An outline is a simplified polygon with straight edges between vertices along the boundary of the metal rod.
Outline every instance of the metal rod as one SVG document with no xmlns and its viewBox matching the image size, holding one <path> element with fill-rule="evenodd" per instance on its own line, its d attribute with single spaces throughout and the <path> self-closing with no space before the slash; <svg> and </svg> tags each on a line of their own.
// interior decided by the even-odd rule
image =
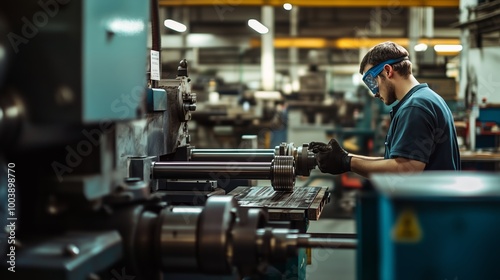
<svg viewBox="0 0 500 280">
<path fill-rule="evenodd" d="M 259 153 L 275 153 L 275 149 L 191 149 L 192 153 L 200 154 L 207 153 L 250 153 L 254 154 Z"/>
<path fill-rule="evenodd" d="M 155 179 L 229 179 L 271 179 L 271 162 L 194 162 L 156 162 L 152 164 L 152 177 Z"/>
<path fill-rule="evenodd" d="M 357 240 L 353 239 L 337 238 L 313 238 L 298 238 L 298 247 L 311 248 L 315 248 L 336 249 L 356 249 L 357 245 Z"/>
<path fill-rule="evenodd" d="M 273 160 L 276 152 L 272 149 L 192 149 L 191 152 L 191 161 L 227 161 L 250 162 L 269 162 Z"/>
<path fill-rule="evenodd" d="M 312 238 L 328 238 L 347 239 L 355 239 L 357 238 L 357 234 L 355 233 L 306 233 Z"/>
</svg>

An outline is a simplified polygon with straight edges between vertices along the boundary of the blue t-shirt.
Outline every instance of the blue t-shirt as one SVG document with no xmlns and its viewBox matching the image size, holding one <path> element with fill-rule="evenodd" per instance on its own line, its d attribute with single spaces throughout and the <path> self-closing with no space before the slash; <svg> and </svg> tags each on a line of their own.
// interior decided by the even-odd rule
<svg viewBox="0 0 500 280">
<path fill-rule="evenodd" d="M 385 159 L 401 157 L 420 161 L 426 163 L 425 170 L 460 170 L 461 168 L 459 151 L 453 117 L 449 108 L 445 102 L 439 95 L 429 88 L 427 84 L 421 84 L 412 88 L 397 105 L 393 107 L 390 113 L 391 117 L 391 122 L 386 139 L 385 146 Z"/>
</svg>

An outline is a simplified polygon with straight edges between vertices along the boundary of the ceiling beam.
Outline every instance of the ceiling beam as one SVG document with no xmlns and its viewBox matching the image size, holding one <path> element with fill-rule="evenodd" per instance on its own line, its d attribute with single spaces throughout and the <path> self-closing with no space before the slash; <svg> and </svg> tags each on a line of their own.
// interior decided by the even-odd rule
<svg viewBox="0 0 500 280">
<path fill-rule="evenodd" d="M 282 37 L 273 39 L 275 48 L 287 48 L 291 47 L 304 48 L 325 48 L 348 49 L 369 48 L 377 44 L 387 41 L 392 41 L 405 47 L 409 47 L 409 38 L 403 38 L 348 38 L 327 39 L 323 38 L 306 38 L 302 37 L 298 38 L 289 37 L 285 38 Z M 429 45 L 446 44 L 444 45 L 453 44 L 460 44 L 460 38 L 424 38 L 418 40 L 418 43 L 424 43 Z M 250 41 L 250 47 L 256 48 L 260 46 L 260 38 L 252 38 Z"/>
<path fill-rule="evenodd" d="M 404 7 L 459 7 L 460 0 L 358 0 L 356 1 L 348 0 L 278 0 L 159 0 L 160 6 L 223 6 L 231 7 L 244 6 L 264 6 L 268 5 L 273 6 L 281 6 L 285 3 L 291 3 L 292 5 L 306 7 L 342 7 L 346 8 L 377 7 L 387 7 L 391 8 Z"/>
</svg>

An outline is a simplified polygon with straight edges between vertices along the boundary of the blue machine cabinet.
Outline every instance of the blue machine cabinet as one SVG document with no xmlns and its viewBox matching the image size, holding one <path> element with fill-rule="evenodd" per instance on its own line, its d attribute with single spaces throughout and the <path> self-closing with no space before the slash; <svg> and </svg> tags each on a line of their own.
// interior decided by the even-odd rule
<svg viewBox="0 0 500 280">
<path fill-rule="evenodd" d="M 500 215 L 500 174 L 471 172 L 429 172 L 417 175 L 373 175 L 367 189 L 360 195 L 358 203 L 357 222 L 358 233 L 357 280 L 377 279 L 390 280 L 403 279 L 407 280 L 416 279 L 500 279 L 500 272 L 497 255 L 500 250 L 500 225 L 497 220 Z"/>
</svg>

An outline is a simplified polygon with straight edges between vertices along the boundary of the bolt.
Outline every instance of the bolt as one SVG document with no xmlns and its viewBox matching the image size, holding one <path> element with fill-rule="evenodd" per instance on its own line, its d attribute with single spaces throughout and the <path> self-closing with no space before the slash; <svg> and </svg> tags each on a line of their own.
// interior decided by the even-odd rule
<svg viewBox="0 0 500 280">
<path fill-rule="evenodd" d="M 65 255 L 73 257 L 79 255 L 80 251 L 78 247 L 76 245 L 72 244 L 67 244 L 64 249 L 64 253 Z"/>
</svg>

